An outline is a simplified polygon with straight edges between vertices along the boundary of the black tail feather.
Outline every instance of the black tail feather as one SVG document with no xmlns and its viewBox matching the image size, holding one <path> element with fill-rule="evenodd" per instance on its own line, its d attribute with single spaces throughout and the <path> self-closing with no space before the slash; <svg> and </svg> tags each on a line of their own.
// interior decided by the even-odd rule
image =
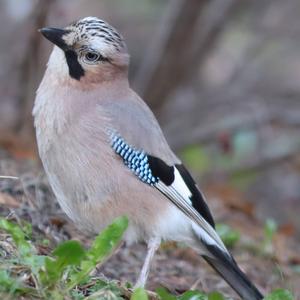
<svg viewBox="0 0 300 300">
<path fill-rule="evenodd" d="M 243 300 L 259 300 L 263 299 L 263 296 L 258 290 L 250 281 L 244 273 L 242 272 L 233 258 L 215 246 L 205 245 L 211 254 L 213 254 L 213 258 L 205 255 L 203 257 L 224 279 L 240 296 Z"/>
</svg>

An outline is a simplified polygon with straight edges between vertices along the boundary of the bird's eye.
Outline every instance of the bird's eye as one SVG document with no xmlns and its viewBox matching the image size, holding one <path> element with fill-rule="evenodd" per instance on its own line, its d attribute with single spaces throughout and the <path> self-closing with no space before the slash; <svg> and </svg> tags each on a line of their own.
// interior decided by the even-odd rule
<svg viewBox="0 0 300 300">
<path fill-rule="evenodd" d="M 99 60 L 101 56 L 101 55 L 95 52 L 87 52 L 85 55 L 86 60 L 89 62 L 95 62 Z"/>
</svg>

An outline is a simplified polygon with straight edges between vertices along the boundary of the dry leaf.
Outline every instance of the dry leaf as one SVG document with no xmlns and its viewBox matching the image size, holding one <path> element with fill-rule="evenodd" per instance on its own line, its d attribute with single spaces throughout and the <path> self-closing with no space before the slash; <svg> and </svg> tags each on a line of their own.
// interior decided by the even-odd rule
<svg viewBox="0 0 300 300">
<path fill-rule="evenodd" d="M 220 199 L 221 199 L 225 206 L 229 207 L 227 208 L 238 210 L 251 217 L 254 217 L 254 206 L 252 203 L 245 201 L 245 198 L 243 194 L 239 191 L 231 186 L 220 184 L 216 185 L 216 184 L 211 186 L 206 189 L 207 193 L 208 194 L 216 197 Z"/>
<path fill-rule="evenodd" d="M 33 139 L 28 137 L 25 138 L 12 133 L 8 133 L 0 132 L 0 144 L 1 148 L 5 149 L 10 154 L 14 157 L 18 159 L 36 159 L 37 155 L 36 150 L 35 143 Z"/>
<path fill-rule="evenodd" d="M 0 191 L 0 205 L 2 206 L 6 206 L 12 208 L 17 208 L 21 205 L 20 204 L 15 198 L 8 194 L 4 193 L 1 193 Z"/>
<path fill-rule="evenodd" d="M 279 229 L 279 233 L 280 233 L 286 236 L 294 236 L 296 232 L 296 229 L 294 225 L 290 223 L 285 224 L 281 225 Z"/>
</svg>

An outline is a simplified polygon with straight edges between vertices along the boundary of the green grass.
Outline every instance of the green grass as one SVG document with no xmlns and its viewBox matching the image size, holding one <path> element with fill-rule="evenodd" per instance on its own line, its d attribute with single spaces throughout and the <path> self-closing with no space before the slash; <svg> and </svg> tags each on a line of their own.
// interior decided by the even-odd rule
<svg viewBox="0 0 300 300">
<path fill-rule="evenodd" d="M 93 269 L 107 257 L 109 256 L 119 243 L 128 224 L 127 218 L 122 217 L 117 219 L 100 234 L 96 238 L 91 247 L 86 251 L 78 241 L 71 240 L 62 243 L 48 256 L 37 254 L 36 249 L 30 241 L 26 239 L 26 235 L 19 226 L 4 219 L 0 219 L 0 228 L 10 234 L 16 246 L 16 252 L 12 256 L 5 260 L 1 257 L 0 273 L 1 299 L 13 299 L 20 295 L 35 299 L 53 299 L 57 300 L 69 297 L 72 299 L 84 299 L 80 291 L 80 286 L 90 280 L 89 275 Z M 108 284 L 98 281 L 95 284 L 102 285 L 103 293 Z M 114 290 L 110 287 L 109 291 Z M 94 292 L 99 294 L 99 291 Z M 24 280 L 26 278 L 31 280 Z M 91 300 L 92 295 L 89 296 Z"/>
<path fill-rule="evenodd" d="M 165 300 L 225 300 L 224 296 L 217 292 L 206 294 L 200 291 L 187 291 L 181 295 L 173 295 L 163 288 L 157 288 L 156 294 L 140 288 L 133 290 L 129 288 L 130 284 L 123 286 L 114 281 L 105 281 L 90 275 L 97 265 L 105 261 L 119 244 L 129 222 L 125 216 L 117 219 L 95 238 L 90 248 L 86 250 L 78 241 L 71 240 L 62 243 L 55 248 L 50 255 L 40 255 L 33 241 L 30 224 L 21 229 L 19 225 L 0 217 L 0 233 L 5 236 L 5 241 L 13 242 L 10 247 L 10 252 L 3 248 L 4 242 L 0 244 L 0 299 L 48 299 L 59 300 L 63 299 L 86 300 L 98 299 L 109 300 L 119 300 L 123 299 L 140 300 L 160 299 Z M 239 238 L 238 232 L 232 230 L 227 226 L 218 224 L 218 229 L 226 245 L 233 246 Z M 286 290 L 279 289 L 266 296 L 265 300 L 294 300 L 292 294 Z M 269 221 L 265 228 L 266 239 L 264 245 L 270 245 L 275 230 L 273 225 Z"/>
</svg>

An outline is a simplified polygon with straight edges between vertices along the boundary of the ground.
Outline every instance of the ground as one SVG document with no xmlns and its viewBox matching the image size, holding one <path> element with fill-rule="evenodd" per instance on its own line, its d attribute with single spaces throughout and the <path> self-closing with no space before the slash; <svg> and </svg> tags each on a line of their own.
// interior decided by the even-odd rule
<svg viewBox="0 0 300 300">
<path fill-rule="evenodd" d="M 287 288 L 295 294 L 296 299 L 300 298 L 300 267 L 299 243 L 293 237 L 293 228 L 283 227 L 268 233 L 268 227 L 262 223 L 257 221 L 255 208 L 247 204 L 238 193 L 232 192 L 228 193 L 228 187 L 206 187 L 209 204 L 218 223 L 226 224 L 239 231 L 240 239 L 231 249 L 240 266 L 262 292 L 266 293 L 275 288 Z M 50 189 L 41 166 L 36 160 L 22 159 L 16 158 L 0 150 L 0 175 L 16 176 L 20 179 L 0 178 L 0 211 L 1 215 L 15 220 L 24 219 L 32 223 L 34 231 L 51 241 L 50 245 L 41 250 L 48 254 L 59 241 L 69 239 L 79 239 L 88 247 L 91 238 L 79 231 L 60 209 Z M 154 290 L 160 286 L 164 286 L 174 293 L 180 293 L 186 290 L 196 288 L 206 292 L 216 290 L 220 291 L 234 299 L 238 299 L 234 292 L 228 286 L 194 251 L 181 244 L 164 243 L 159 250 L 152 267 L 147 286 L 147 290 Z M 113 256 L 96 270 L 95 274 L 111 279 L 134 282 L 141 267 L 146 251 L 145 245 L 139 244 L 128 247 L 123 244 Z"/>
</svg>

